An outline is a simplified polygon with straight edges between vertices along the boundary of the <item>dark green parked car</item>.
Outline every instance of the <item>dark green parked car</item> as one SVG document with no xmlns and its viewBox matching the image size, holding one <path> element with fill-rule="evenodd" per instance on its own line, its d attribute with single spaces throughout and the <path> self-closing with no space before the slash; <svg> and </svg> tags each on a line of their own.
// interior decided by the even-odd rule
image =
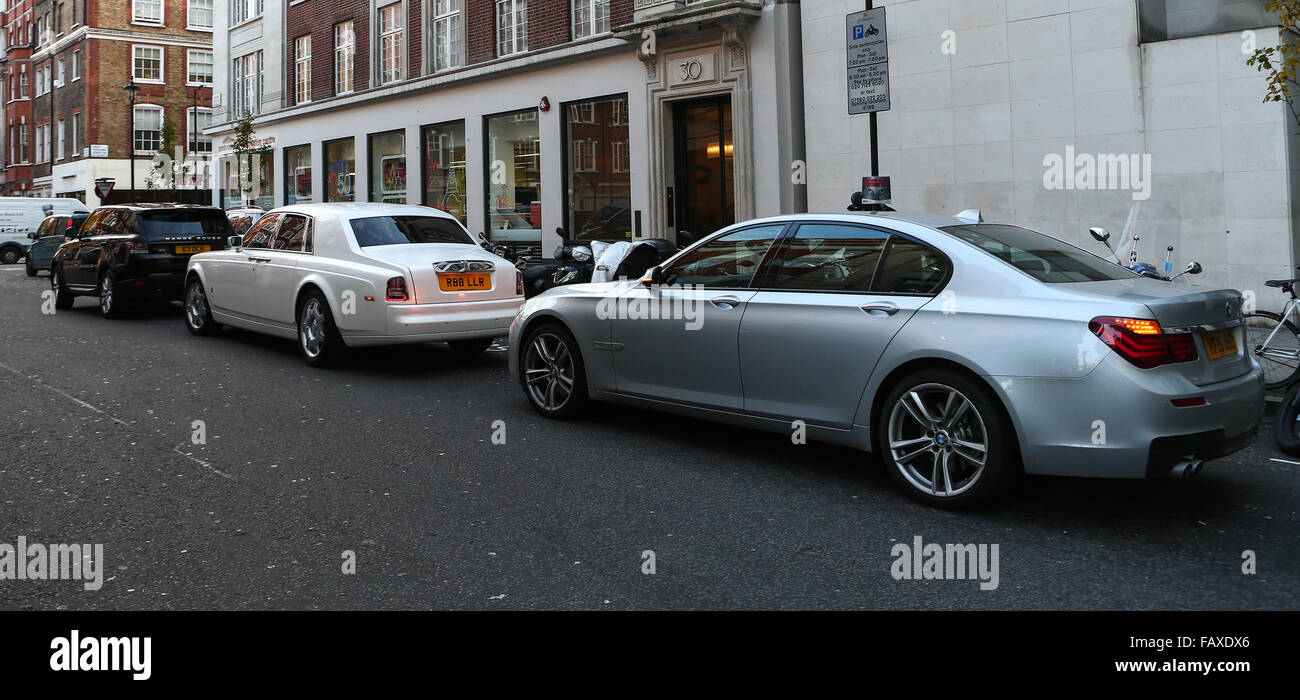
<svg viewBox="0 0 1300 700">
<path fill-rule="evenodd" d="M 69 215 L 55 215 L 45 218 L 36 230 L 27 236 L 34 241 L 26 251 L 26 275 L 35 277 L 40 270 L 49 271 L 53 255 L 63 243 L 76 237 L 83 224 L 90 217 L 88 212 Z"/>
</svg>

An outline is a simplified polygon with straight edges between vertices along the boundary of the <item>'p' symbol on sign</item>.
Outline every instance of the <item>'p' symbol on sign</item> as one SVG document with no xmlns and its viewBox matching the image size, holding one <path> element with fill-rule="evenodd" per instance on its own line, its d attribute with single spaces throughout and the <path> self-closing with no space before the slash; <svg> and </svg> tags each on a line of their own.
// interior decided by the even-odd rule
<svg viewBox="0 0 1300 700">
<path fill-rule="evenodd" d="M 864 27 L 861 25 L 857 25 L 853 27 L 853 38 L 856 40 L 864 38 Z"/>
</svg>

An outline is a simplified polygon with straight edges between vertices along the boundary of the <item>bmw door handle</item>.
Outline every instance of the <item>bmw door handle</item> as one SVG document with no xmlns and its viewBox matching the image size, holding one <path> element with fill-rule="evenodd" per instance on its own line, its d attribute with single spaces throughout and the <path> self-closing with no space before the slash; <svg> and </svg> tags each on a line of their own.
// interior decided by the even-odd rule
<svg viewBox="0 0 1300 700">
<path fill-rule="evenodd" d="M 733 309 L 740 305 L 741 301 L 737 298 L 733 297 L 717 297 L 719 298 L 710 299 L 710 303 L 719 309 L 728 310 Z"/>
<path fill-rule="evenodd" d="M 859 308 L 869 315 L 877 317 L 881 317 L 892 316 L 902 309 L 897 304 L 890 302 L 876 302 L 864 305 Z"/>
</svg>

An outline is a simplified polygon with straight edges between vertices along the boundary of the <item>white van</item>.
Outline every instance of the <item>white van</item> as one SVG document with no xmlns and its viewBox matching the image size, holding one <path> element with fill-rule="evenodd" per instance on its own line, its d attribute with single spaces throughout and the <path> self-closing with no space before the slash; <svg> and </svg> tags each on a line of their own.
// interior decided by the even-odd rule
<svg viewBox="0 0 1300 700">
<path fill-rule="evenodd" d="M 28 237 L 28 233 L 35 231 L 46 217 L 57 214 L 90 213 L 89 207 L 77 199 L 68 198 L 0 197 L 0 263 L 7 264 L 15 263 L 23 257 L 31 241 Z"/>
</svg>

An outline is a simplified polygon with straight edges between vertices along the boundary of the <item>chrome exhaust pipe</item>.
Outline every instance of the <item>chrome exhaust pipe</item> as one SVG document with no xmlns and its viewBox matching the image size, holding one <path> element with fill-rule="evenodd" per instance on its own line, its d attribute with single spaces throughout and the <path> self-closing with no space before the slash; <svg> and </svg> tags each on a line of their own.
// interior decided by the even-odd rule
<svg viewBox="0 0 1300 700">
<path fill-rule="evenodd" d="M 1178 462 L 1171 470 L 1170 475 L 1174 477 L 1189 477 L 1196 476 L 1200 471 L 1203 465 L 1203 461 L 1198 459 L 1189 459 Z"/>
</svg>

